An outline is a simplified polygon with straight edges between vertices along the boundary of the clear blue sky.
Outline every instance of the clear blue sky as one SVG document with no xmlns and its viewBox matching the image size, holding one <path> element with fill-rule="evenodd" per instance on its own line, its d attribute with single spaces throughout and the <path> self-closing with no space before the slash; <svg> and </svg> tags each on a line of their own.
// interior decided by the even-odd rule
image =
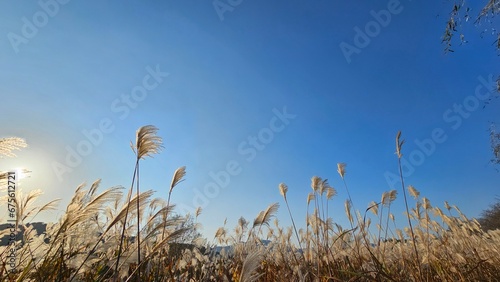
<svg viewBox="0 0 500 282">
<path fill-rule="evenodd" d="M 25 167 L 32 171 L 31 178 L 23 182 L 23 190 L 39 188 L 46 192 L 42 199 L 63 198 L 60 210 L 46 215 L 39 220 L 55 219 L 61 213 L 78 184 L 102 178 L 102 189 L 117 185 L 128 187 L 133 172 L 134 156 L 128 145 L 138 127 L 150 124 L 157 126 L 165 144 L 164 152 L 141 163 L 141 188 L 157 190 L 157 196 L 166 197 L 171 177 L 177 167 L 187 166 L 187 178 L 174 191 L 173 202 L 181 206 L 195 208 L 194 201 L 205 206 L 199 220 L 204 226 L 203 233 L 210 239 L 226 217 L 232 229 L 241 215 L 250 221 L 272 202 L 281 202 L 278 215 L 283 225 L 290 224 L 278 187 L 279 182 L 287 183 L 292 212 L 299 223 L 304 222 L 306 197 L 310 190 L 310 178 L 315 175 L 328 179 L 339 192 L 330 211 L 336 221 L 347 227 L 342 205 L 347 196 L 336 170 L 338 161 L 348 163 L 346 177 L 356 209 L 364 210 L 371 200 L 379 201 L 381 193 L 394 188 L 385 176 L 398 172 L 394 138 L 399 129 L 406 140 L 403 151 L 409 163 L 406 183 L 414 186 L 435 205 L 442 206 L 445 200 L 457 205 L 470 217 L 478 216 L 499 194 L 500 173 L 488 162 L 491 158 L 488 131 L 490 122 L 499 122 L 498 99 L 487 105 L 478 98 L 490 95 L 479 80 L 500 74 L 499 58 L 492 45 L 494 38 L 488 33 L 481 39 L 481 30 L 492 28 L 487 24 L 463 27 L 469 43 L 462 46 L 455 42 L 455 53 L 444 55 L 441 39 L 451 3 L 437 3 L 404 0 L 373 3 L 346 3 L 339 1 L 246 1 L 217 2 L 219 13 L 211 1 L 43 1 L 45 8 L 36 2 L 2 1 L 0 5 L 0 53 L 1 137 L 14 136 L 25 138 L 30 146 L 18 154 L 18 159 L 1 159 L 0 170 Z M 77 150 L 86 153 L 70 172 L 56 172 L 54 164 L 70 166 L 67 161 L 68 149 Z M 214 183 L 211 175 L 226 171 L 229 163 L 231 174 L 227 185 Z M 84 134 L 98 128 L 103 123 L 102 138 L 94 134 L 92 144 Z M 359 49 L 346 57 L 340 46 L 343 42 Z M 363 42 L 355 27 L 370 32 L 369 42 Z M 436 135 L 432 146 L 427 142 L 428 154 L 417 144 Z M 375 23 L 372 13 L 390 9 L 379 14 L 381 23 Z M 403 216 L 400 209 L 395 212 L 400 221 Z M 465 104 L 461 113 L 455 105 Z M 402 208 L 400 196 L 397 206 Z"/>
</svg>

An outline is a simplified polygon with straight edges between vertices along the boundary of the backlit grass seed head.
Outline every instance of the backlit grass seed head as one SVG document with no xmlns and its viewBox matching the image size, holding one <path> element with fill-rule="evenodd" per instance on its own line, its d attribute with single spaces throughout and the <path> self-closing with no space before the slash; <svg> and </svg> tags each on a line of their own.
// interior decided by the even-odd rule
<svg viewBox="0 0 500 282">
<path fill-rule="evenodd" d="M 315 199 L 315 197 L 314 192 L 310 192 L 308 195 L 307 200 L 307 205 L 309 205 L 311 201 Z"/>
<path fill-rule="evenodd" d="M 248 222 L 244 217 L 240 217 L 238 220 L 238 226 L 239 226 L 243 229 L 247 228 L 248 224 Z"/>
<path fill-rule="evenodd" d="M 286 184 L 284 183 L 280 183 L 279 186 L 280 193 L 284 198 L 286 201 L 286 194 L 288 190 L 288 188 Z"/>
<path fill-rule="evenodd" d="M 348 218 L 351 223 L 353 222 L 353 218 L 351 212 L 351 205 L 349 200 L 346 200 L 345 203 L 345 212 Z"/>
<path fill-rule="evenodd" d="M 394 214 L 390 213 L 389 215 L 389 219 L 393 221 L 394 223 L 395 219 Z"/>
<path fill-rule="evenodd" d="M 4 156 L 9 157 L 14 157 L 16 156 L 12 151 L 27 147 L 27 144 L 24 139 L 16 137 L 9 137 L 7 138 L 1 138 L 0 141 L 0 159 Z"/>
<path fill-rule="evenodd" d="M 273 225 L 274 224 L 276 228 L 279 228 L 279 220 L 276 216 L 273 221 Z"/>
<path fill-rule="evenodd" d="M 392 191 L 384 192 L 382 196 L 381 203 L 386 206 L 390 205 L 397 197 L 397 190 L 390 190 Z"/>
<path fill-rule="evenodd" d="M 321 180 L 319 191 L 320 195 L 323 195 L 327 190 L 327 189 L 331 187 L 329 184 L 327 179 L 326 179 L 322 181 Z"/>
<path fill-rule="evenodd" d="M 339 170 L 337 170 L 339 174 L 342 177 L 340 178 L 344 178 L 345 173 L 345 169 L 346 165 L 345 163 L 338 163 L 337 165 L 338 169 Z"/>
<path fill-rule="evenodd" d="M 396 153 L 399 159 L 400 158 L 402 157 L 401 149 L 403 144 L 404 144 L 405 140 L 401 140 L 400 142 L 401 132 L 402 131 L 398 131 L 396 138 Z"/>
<path fill-rule="evenodd" d="M 396 200 L 397 196 L 397 190 L 391 190 L 389 193 L 389 200 L 392 202 Z"/>
<path fill-rule="evenodd" d="M 177 184 L 181 182 L 186 174 L 186 168 L 187 167 L 183 166 L 179 168 L 174 172 L 174 173 L 170 187 L 170 193 L 171 193 L 173 189 Z"/>
<path fill-rule="evenodd" d="M 251 282 L 256 281 L 264 274 L 256 272 L 261 264 L 263 254 L 259 251 L 258 251 L 248 254 L 244 261 L 239 279 L 239 281 L 244 282 Z"/>
<path fill-rule="evenodd" d="M 381 202 L 383 205 L 387 205 L 389 201 L 388 202 L 389 196 L 389 191 L 388 193 L 387 191 L 383 193 L 381 198 Z"/>
<path fill-rule="evenodd" d="M 447 201 L 445 201 L 444 204 L 445 207 L 448 211 L 451 210 L 451 207 Z"/>
<path fill-rule="evenodd" d="M 141 127 L 137 130 L 136 135 L 136 142 L 135 146 L 131 144 L 131 146 L 138 159 L 143 159 L 148 156 L 150 157 L 154 154 L 159 153 L 162 147 L 162 141 L 161 137 L 157 136 L 156 134 L 159 129 L 154 126 L 149 125 Z"/>
<path fill-rule="evenodd" d="M 372 200 L 369 204 L 368 209 L 370 209 L 370 210 L 373 214 L 378 215 L 378 204 L 373 201 Z"/>
<path fill-rule="evenodd" d="M 433 210 L 433 215 L 436 217 L 442 217 L 444 214 L 440 208 L 438 207 L 434 207 Z"/>
<path fill-rule="evenodd" d="M 337 191 L 332 187 L 328 187 L 326 190 L 326 196 L 328 200 L 334 197 L 337 193 Z"/>
<path fill-rule="evenodd" d="M 267 209 L 260 212 L 254 221 L 253 226 L 254 227 L 262 225 L 266 225 L 269 226 L 269 222 L 272 217 L 276 214 L 279 207 L 279 203 L 275 203 L 270 205 L 269 205 Z"/>
<path fill-rule="evenodd" d="M 429 200 L 425 197 L 422 198 L 423 208 L 426 210 L 428 210 L 432 208 L 432 207 Z"/>
<path fill-rule="evenodd" d="M 216 232 L 214 238 L 215 238 L 220 242 L 222 242 L 227 232 L 225 228 L 223 227 L 219 227 Z"/>
<path fill-rule="evenodd" d="M 408 188 L 410 195 L 416 199 L 419 197 L 420 193 L 416 188 L 411 185 L 409 185 Z"/>
<path fill-rule="evenodd" d="M 272 228 L 268 229 L 268 233 L 267 234 L 266 239 L 268 239 L 274 236 L 274 229 L 270 229 Z"/>
<path fill-rule="evenodd" d="M 313 191 L 317 192 L 319 188 L 321 180 L 321 178 L 317 176 L 313 176 L 311 180 L 311 187 L 313 190 Z"/>
<path fill-rule="evenodd" d="M 199 217 L 200 213 L 201 215 L 202 210 L 201 206 L 200 208 L 199 206 L 195 211 L 195 216 L 196 218 Z"/>
</svg>

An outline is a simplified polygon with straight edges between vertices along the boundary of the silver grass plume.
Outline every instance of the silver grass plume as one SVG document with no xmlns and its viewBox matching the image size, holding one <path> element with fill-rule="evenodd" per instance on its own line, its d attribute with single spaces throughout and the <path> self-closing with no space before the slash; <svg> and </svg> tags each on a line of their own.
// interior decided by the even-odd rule
<svg viewBox="0 0 500 282">
<path fill-rule="evenodd" d="M 174 187 L 179 183 L 184 180 L 185 179 L 183 179 L 186 174 L 186 167 L 184 166 L 182 166 L 175 171 L 171 182 L 169 193 L 171 193 Z"/>
<path fill-rule="evenodd" d="M 338 163 L 337 165 L 338 169 L 337 171 L 341 177 L 342 178 L 344 178 L 345 174 L 345 170 L 346 164 L 344 163 Z"/>
<path fill-rule="evenodd" d="M 398 131 L 396 138 L 396 154 L 398 157 L 398 159 L 401 159 L 402 155 L 401 150 L 403 143 L 404 145 L 405 140 L 401 140 L 400 142 L 401 135 L 401 131 Z"/>
<path fill-rule="evenodd" d="M 19 150 L 28 146 L 24 139 L 16 137 L 9 137 L 7 138 L 1 138 L 0 141 L 0 159 L 3 156 L 9 157 L 13 157 L 17 156 L 12 152 L 15 150 Z"/>
<path fill-rule="evenodd" d="M 382 205 L 387 206 L 389 205 L 396 199 L 397 195 L 397 190 L 391 190 L 387 192 L 385 192 L 383 193 L 381 201 Z"/>
<path fill-rule="evenodd" d="M 274 203 L 269 206 L 266 210 L 261 211 L 255 219 L 253 225 L 253 227 L 264 225 L 265 225 L 269 226 L 269 222 L 272 217 L 274 216 L 277 211 L 279 207 L 279 203 Z"/>
<path fill-rule="evenodd" d="M 202 212 L 202 208 L 201 207 L 197 207 L 199 208 L 196 208 L 195 213 L 195 218 L 198 218 L 199 216 Z"/>
<path fill-rule="evenodd" d="M 367 210 L 370 210 L 374 215 L 378 215 L 378 203 L 374 202 L 376 201 L 371 201 L 368 206 Z"/>
<path fill-rule="evenodd" d="M 352 225 L 353 221 L 353 218 L 351 212 L 351 205 L 349 200 L 346 200 L 345 203 L 345 212 L 348 218 Z"/>
<path fill-rule="evenodd" d="M 167 201 L 167 206 L 171 205 L 170 204 L 171 195 L 173 190 L 176 185 L 184 180 L 185 179 L 183 179 L 186 174 L 186 168 L 187 167 L 183 166 L 179 168 L 174 172 L 170 186 Z M 198 211 L 197 209 L 196 213 L 196 217 L 198 217 L 199 213 L 201 213 L 201 209 Z M 168 214 L 169 213 L 165 214 L 165 219 L 166 219 Z"/>
<path fill-rule="evenodd" d="M 248 223 L 248 222 L 244 217 L 240 217 L 238 220 L 238 226 L 242 228 L 243 229 L 247 227 Z"/>
<path fill-rule="evenodd" d="M 311 191 L 308 195 L 307 200 L 307 205 L 309 205 L 312 200 L 315 200 L 315 194 L 312 192 Z"/>
<path fill-rule="evenodd" d="M 135 146 L 131 144 L 132 149 L 136 154 L 138 159 L 143 159 L 148 156 L 150 157 L 154 154 L 158 154 L 163 147 L 162 144 L 162 138 L 156 135 L 158 128 L 152 125 L 148 125 L 139 128 L 136 133 L 136 141 Z"/>
<path fill-rule="evenodd" d="M 336 188 L 330 187 L 329 186 L 326 190 L 326 196 L 328 200 L 335 196 L 337 193 L 338 192 L 334 189 Z"/>
<path fill-rule="evenodd" d="M 422 198 L 423 207 L 425 210 L 429 210 L 433 207 L 432 206 L 430 203 L 429 199 L 425 197 Z"/>
<path fill-rule="evenodd" d="M 109 224 L 105 231 L 106 232 L 110 230 L 114 225 L 121 221 L 123 225 L 126 225 L 125 219 L 128 212 L 128 210 L 132 210 L 136 208 L 137 206 L 137 199 L 139 199 L 139 205 L 142 206 L 146 205 L 149 200 L 150 199 L 154 192 L 153 190 L 149 190 L 144 192 L 143 192 L 138 195 L 134 195 L 134 197 L 122 207 L 122 208 L 115 216 Z"/>
<path fill-rule="evenodd" d="M 319 194 L 322 195 L 327 191 L 327 189 L 331 187 L 329 184 L 327 179 L 326 179 L 322 181 L 321 181 L 319 190 Z"/>
<path fill-rule="evenodd" d="M 286 196 L 288 189 L 287 185 L 284 183 L 280 183 L 279 185 L 279 189 L 280 193 L 286 201 Z"/>
<path fill-rule="evenodd" d="M 410 194 L 413 198 L 417 199 L 419 197 L 420 193 L 414 186 L 410 185 L 409 184 L 408 189 Z"/>
<path fill-rule="evenodd" d="M 312 188 L 314 192 L 318 192 L 319 187 L 321 182 L 321 178 L 317 176 L 313 176 L 311 179 L 311 188 Z"/>
<path fill-rule="evenodd" d="M 255 271 L 260 267 L 261 261 L 262 253 L 259 251 L 256 252 L 250 253 L 245 259 L 244 263 L 243 264 L 239 281 L 244 282 L 251 282 L 256 281 L 264 274 L 260 274 Z"/>
</svg>

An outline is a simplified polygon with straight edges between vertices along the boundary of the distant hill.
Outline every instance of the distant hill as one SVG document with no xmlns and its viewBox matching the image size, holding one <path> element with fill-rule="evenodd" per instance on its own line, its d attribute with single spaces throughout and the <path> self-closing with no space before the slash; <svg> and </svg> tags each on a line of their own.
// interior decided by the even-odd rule
<svg viewBox="0 0 500 282">
<path fill-rule="evenodd" d="M 19 226 L 20 231 L 18 233 L 16 239 L 17 241 L 21 241 L 23 237 L 24 232 L 27 226 L 28 227 L 33 226 L 33 227 L 36 231 L 37 235 L 43 234 L 46 230 L 46 228 L 47 224 L 42 222 L 37 222 L 33 223 L 27 223 L 25 228 L 25 226 Z M 9 244 L 9 240 L 10 234 L 8 234 L 0 238 L 0 246 L 5 246 Z M 5 223 L 7 224 L 0 224 L 0 232 L 5 231 L 3 230 L 8 230 L 11 228 L 11 224 Z"/>
</svg>

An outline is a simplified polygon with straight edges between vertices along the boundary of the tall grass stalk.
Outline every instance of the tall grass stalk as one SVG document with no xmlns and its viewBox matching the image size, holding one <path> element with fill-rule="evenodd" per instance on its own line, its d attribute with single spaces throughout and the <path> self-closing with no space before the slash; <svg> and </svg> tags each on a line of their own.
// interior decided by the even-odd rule
<svg viewBox="0 0 500 282">
<path fill-rule="evenodd" d="M 290 218 L 292 222 L 293 227 L 296 237 L 298 244 L 302 254 L 303 256 L 303 252 L 301 241 L 295 224 L 287 199 L 286 194 L 287 196 L 288 186 L 284 183 L 280 183 L 279 186 L 280 193 L 284 199 Z"/>
<path fill-rule="evenodd" d="M 413 246 L 414 248 L 414 252 L 416 259 L 415 263 L 416 263 L 419 271 L 420 279 L 423 279 L 421 264 L 417 247 L 416 243 L 416 239 L 413 228 L 410 215 L 406 193 L 403 174 L 402 169 L 401 160 L 402 154 L 401 150 L 405 140 L 400 140 L 401 135 L 401 131 L 398 131 L 396 138 L 396 152 L 398 159 L 398 165 L 400 178 L 402 186 L 404 200 L 409 227 L 411 233 Z"/>
<path fill-rule="evenodd" d="M 131 144 L 132 149 L 136 155 L 136 160 L 132 182 L 127 200 L 129 203 L 134 184 L 136 178 L 137 176 L 137 195 L 140 195 L 139 184 L 139 164 L 140 160 L 158 153 L 162 147 L 162 139 L 158 136 L 156 134 L 158 130 L 155 126 L 147 125 L 138 129 L 136 133 L 136 141 L 135 145 Z M 123 240 L 125 236 L 125 232 L 128 213 L 128 205 L 120 238 L 120 242 L 115 269 L 115 275 L 118 275 L 118 270 L 120 258 L 123 250 Z M 140 211 L 139 213 L 140 207 L 139 197 L 137 197 L 137 232 L 136 236 L 137 246 L 138 266 L 140 263 Z M 138 282 L 140 278 L 140 269 L 137 276 Z"/>
</svg>

